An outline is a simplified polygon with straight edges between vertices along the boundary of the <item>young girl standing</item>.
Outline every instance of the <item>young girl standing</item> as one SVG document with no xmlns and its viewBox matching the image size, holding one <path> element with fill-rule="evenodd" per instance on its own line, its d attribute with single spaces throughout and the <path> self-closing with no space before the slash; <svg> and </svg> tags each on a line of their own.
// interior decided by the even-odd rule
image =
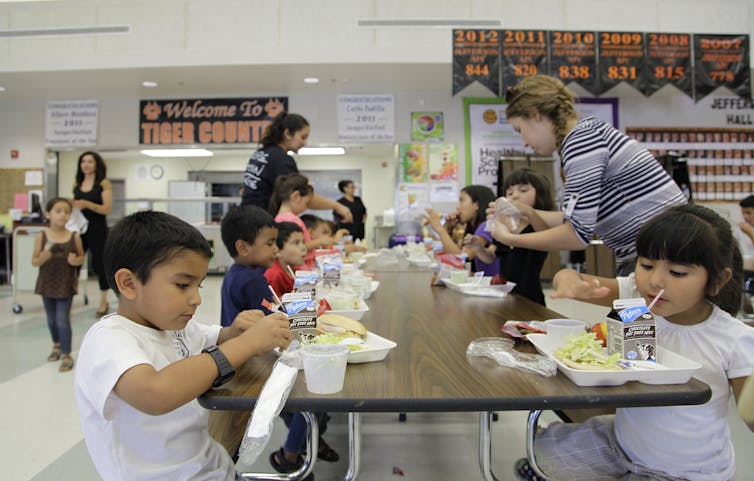
<svg viewBox="0 0 754 481">
<path fill-rule="evenodd" d="M 744 384 L 754 370 L 754 330 L 732 316 L 740 307 L 742 260 L 728 222 L 712 211 L 696 204 L 673 207 L 653 218 L 640 230 L 636 243 L 638 256 L 635 271 L 627 277 L 597 278 L 566 269 L 555 275 L 553 297 L 577 299 L 610 307 L 614 299 L 643 297 L 648 303 L 662 292 L 652 311 L 655 316 L 657 341 L 663 347 L 702 364 L 694 376 L 710 386 L 712 393 L 709 401 L 703 405 L 631 408 L 617 408 L 615 416 L 599 416 L 580 424 L 552 424 L 536 436 L 535 449 L 537 462 L 548 479 L 564 480 L 619 479 L 648 480 L 728 481 L 735 478 L 734 450 L 726 420 L 731 396 L 738 402 Z M 538 479 L 522 459 L 517 466 L 518 479 Z"/>
<path fill-rule="evenodd" d="M 522 248 L 513 248 L 500 244 L 493 243 L 483 248 L 484 243 L 493 241 L 490 233 L 485 231 L 486 223 L 479 227 L 473 237 L 467 237 L 467 247 L 478 255 L 475 261 L 490 263 L 499 259 L 499 273 L 506 279 L 517 283 L 514 292 L 524 296 L 544 306 L 545 300 L 540 281 L 540 273 L 549 252 Z M 526 167 L 512 172 L 504 179 L 503 186 L 505 197 L 515 205 L 522 214 L 516 234 L 524 234 L 546 229 L 547 226 L 536 211 L 551 211 L 555 208 L 552 196 L 550 182 L 546 177 Z"/>
<path fill-rule="evenodd" d="M 311 269 L 315 267 L 315 255 L 314 250 L 319 247 L 319 242 L 313 241 L 309 231 L 299 215 L 307 210 L 309 204 L 314 194 L 313 188 L 310 184 L 308 178 L 300 174 L 290 174 L 277 178 L 270 203 L 270 211 L 275 218 L 275 222 L 292 222 L 300 227 L 304 235 L 304 240 L 307 251 L 305 262 L 305 269 Z"/>
<path fill-rule="evenodd" d="M 73 369 L 74 361 L 70 354 L 72 333 L 70 321 L 70 312 L 73 296 L 77 293 L 78 277 L 78 267 L 83 263 L 84 256 L 81 238 L 77 234 L 66 229 L 66 225 L 71 215 L 72 205 L 69 200 L 62 198 L 53 198 L 46 204 L 45 215 L 50 225 L 36 236 L 31 264 L 39 269 L 35 292 L 42 296 L 48 324 L 53 343 L 52 351 L 48 357 L 49 362 L 61 360 L 59 371 L 64 372 Z"/>
</svg>

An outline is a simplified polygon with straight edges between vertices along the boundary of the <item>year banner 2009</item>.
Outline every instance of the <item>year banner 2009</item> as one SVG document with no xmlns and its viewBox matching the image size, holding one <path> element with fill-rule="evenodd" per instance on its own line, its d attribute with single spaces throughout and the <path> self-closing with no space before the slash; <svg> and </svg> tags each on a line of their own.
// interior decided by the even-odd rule
<svg viewBox="0 0 754 481">
<path fill-rule="evenodd" d="M 648 97 L 667 85 L 671 85 L 698 101 L 722 85 L 735 94 L 745 98 L 751 98 L 751 84 L 749 64 L 749 35 L 727 35 L 672 33 L 518 30 L 473 30 L 455 29 L 453 33 L 453 96 L 475 81 L 488 88 L 496 96 L 503 97 L 505 90 L 528 76 L 543 74 L 559 78 L 565 83 L 575 82 L 594 95 L 600 96 L 620 83 L 627 83 Z"/>
</svg>

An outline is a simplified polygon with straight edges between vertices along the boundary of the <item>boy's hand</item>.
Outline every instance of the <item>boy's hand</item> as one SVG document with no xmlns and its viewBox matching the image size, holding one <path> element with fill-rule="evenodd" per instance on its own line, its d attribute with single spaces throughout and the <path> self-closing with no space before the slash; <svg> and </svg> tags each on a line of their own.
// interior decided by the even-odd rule
<svg viewBox="0 0 754 481">
<path fill-rule="evenodd" d="M 287 316 L 281 312 L 275 312 L 271 314 L 257 319 L 243 334 L 257 344 L 261 353 L 269 352 L 277 346 L 282 350 L 288 347 L 292 338 L 292 334 L 290 328 L 290 323 Z"/>
<path fill-rule="evenodd" d="M 754 235 L 754 226 L 751 225 L 746 222 L 742 222 L 738 224 L 739 228 L 745 233 L 749 235 Z"/>
<path fill-rule="evenodd" d="M 238 336 L 253 326 L 260 319 L 264 318 L 264 313 L 260 310 L 250 310 L 240 311 L 232 323 L 228 328 L 228 339 Z"/>
</svg>

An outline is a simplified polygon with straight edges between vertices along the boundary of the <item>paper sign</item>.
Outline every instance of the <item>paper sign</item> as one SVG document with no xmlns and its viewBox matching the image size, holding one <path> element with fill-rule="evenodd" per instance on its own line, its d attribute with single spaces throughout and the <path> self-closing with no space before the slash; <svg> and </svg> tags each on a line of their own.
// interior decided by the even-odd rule
<svg viewBox="0 0 754 481">
<path fill-rule="evenodd" d="M 28 206 L 28 198 L 26 193 L 14 193 L 14 208 L 26 211 Z"/>
<path fill-rule="evenodd" d="M 338 140 L 344 142 L 393 142 L 395 135 L 394 111 L 395 107 L 393 95 L 338 95 L 337 100 L 337 116 Z"/>
<path fill-rule="evenodd" d="M 25 186 L 39 186 L 43 185 L 42 171 L 36 170 L 30 171 L 25 171 Z"/>
<path fill-rule="evenodd" d="M 74 147 L 95 146 L 97 142 L 98 100 L 86 100 L 84 101 L 48 101 L 47 106 L 46 131 L 45 142 L 47 147 Z"/>
</svg>

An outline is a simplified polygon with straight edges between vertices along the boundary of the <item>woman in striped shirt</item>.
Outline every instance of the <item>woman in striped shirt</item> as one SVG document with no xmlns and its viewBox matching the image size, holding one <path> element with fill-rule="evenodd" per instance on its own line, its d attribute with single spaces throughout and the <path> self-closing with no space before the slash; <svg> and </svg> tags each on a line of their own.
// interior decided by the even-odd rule
<svg viewBox="0 0 754 481">
<path fill-rule="evenodd" d="M 669 207 L 688 202 L 677 185 L 647 149 L 634 140 L 607 124 L 590 116 L 579 119 L 574 102 L 574 95 L 556 78 L 539 75 L 524 79 L 517 85 L 508 89 L 506 115 L 513 129 L 521 134 L 524 145 L 543 155 L 559 154 L 565 179 L 562 212 L 535 211 L 527 214 L 538 214 L 550 229 L 524 234 L 513 234 L 501 223 L 496 223 L 492 235 L 503 244 L 538 250 L 584 250 L 595 234 L 615 253 L 618 275 L 626 275 L 633 271 L 636 256 L 635 237 L 642 225 L 653 216 Z"/>
</svg>

